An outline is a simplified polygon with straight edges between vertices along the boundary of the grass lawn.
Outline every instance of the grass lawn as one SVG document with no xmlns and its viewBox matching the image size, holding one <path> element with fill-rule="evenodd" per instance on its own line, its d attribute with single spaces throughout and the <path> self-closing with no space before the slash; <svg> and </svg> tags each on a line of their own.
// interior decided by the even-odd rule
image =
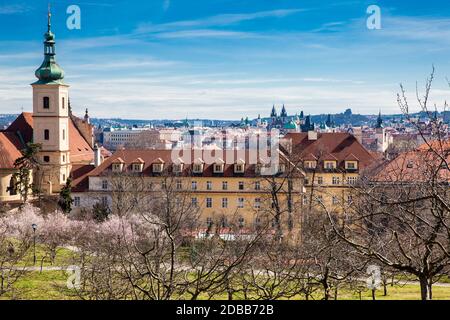
<svg viewBox="0 0 450 320">
<path fill-rule="evenodd" d="M 77 299 L 77 296 L 70 290 L 65 287 L 67 276 L 64 271 L 44 271 L 41 273 L 37 271 L 29 272 L 15 284 L 15 291 L 0 297 L 0 299 L 20 299 L 43 300 L 56 300 Z M 376 295 L 377 300 L 420 300 L 420 289 L 418 285 L 405 285 L 403 286 L 388 286 L 388 295 L 383 297 L 383 290 L 377 290 Z M 450 287 L 433 286 L 433 299 L 438 300 L 450 300 Z M 344 290 L 340 290 L 338 296 L 338 300 L 359 300 L 359 294 Z M 362 300 L 370 300 L 372 299 L 370 290 L 361 294 Z M 316 299 L 320 299 L 319 295 L 316 295 Z M 223 299 L 227 299 L 224 293 Z M 239 299 L 236 295 L 235 299 Z"/>
</svg>

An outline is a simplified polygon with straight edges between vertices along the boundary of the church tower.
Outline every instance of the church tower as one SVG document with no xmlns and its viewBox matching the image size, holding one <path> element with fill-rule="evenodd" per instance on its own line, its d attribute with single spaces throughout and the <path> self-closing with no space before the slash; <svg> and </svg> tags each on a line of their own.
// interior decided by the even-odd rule
<svg viewBox="0 0 450 320">
<path fill-rule="evenodd" d="M 40 185 L 43 192 L 49 193 L 58 192 L 65 183 L 70 173 L 69 131 L 68 90 L 69 86 L 64 83 L 64 72 L 60 66 L 56 63 L 55 54 L 55 36 L 51 30 L 51 14 L 49 9 L 47 31 L 44 35 L 44 60 L 34 75 L 39 79 L 32 84 L 33 92 L 33 142 L 41 145 L 41 149 L 38 156 L 40 163 L 42 163 L 41 181 Z"/>
</svg>

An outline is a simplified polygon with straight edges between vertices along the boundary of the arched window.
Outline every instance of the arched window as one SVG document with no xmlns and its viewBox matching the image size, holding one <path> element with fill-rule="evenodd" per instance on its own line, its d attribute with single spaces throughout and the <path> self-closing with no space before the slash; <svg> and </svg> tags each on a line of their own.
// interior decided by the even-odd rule
<svg viewBox="0 0 450 320">
<path fill-rule="evenodd" d="M 45 109 L 49 109 L 50 107 L 50 101 L 49 97 L 43 97 L 43 108 Z"/>
<path fill-rule="evenodd" d="M 46 129 L 44 131 L 44 140 L 49 140 L 49 131 L 50 130 Z"/>
<path fill-rule="evenodd" d="M 17 190 L 16 188 L 17 182 L 15 177 L 12 177 L 10 180 L 9 189 L 8 187 L 9 193 L 9 195 L 12 196 L 17 195 Z"/>
</svg>

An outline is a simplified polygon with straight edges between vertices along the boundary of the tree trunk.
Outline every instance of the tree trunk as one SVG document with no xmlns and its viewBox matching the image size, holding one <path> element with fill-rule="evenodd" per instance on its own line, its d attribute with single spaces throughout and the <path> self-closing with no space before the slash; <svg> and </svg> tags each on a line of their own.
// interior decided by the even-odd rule
<svg viewBox="0 0 450 320">
<path fill-rule="evenodd" d="M 421 300 L 428 300 L 428 279 L 424 276 L 420 276 L 419 278 L 421 293 Z"/>
<path fill-rule="evenodd" d="M 432 278 L 430 278 L 428 284 L 428 296 L 429 300 L 432 300 L 433 296 L 432 295 Z"/>
<path fill-rule="evenodd" d="M 372 296 L 372 300 L 376 300 L 376 289 L 372 289 L 371 292 Z"/>
</svg>

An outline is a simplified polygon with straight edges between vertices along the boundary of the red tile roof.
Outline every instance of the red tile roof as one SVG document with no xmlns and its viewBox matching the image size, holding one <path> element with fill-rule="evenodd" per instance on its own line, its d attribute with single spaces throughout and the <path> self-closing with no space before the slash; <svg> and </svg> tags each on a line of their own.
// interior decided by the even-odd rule
<svg viewBox="0 0 450 320">
<path fill-rule="evenodd" d="M 128 170 L 131 165 L 137 158 L 141 158 L 144 163 L 142 174 L 146 176 L 159 176 L 162 174 L 153 172 L 152 164 L 160 163 L 164 163 L 166 169 L 171 172 L 173 163 L 179 163 L 180 157 L 185 164 L 183 167 L 183 172 L 179 175 L 186 176 L 219 177 L 256 177 L 255 167 L 255 161 L 248 150 L 233 151 L 211 150 L 176 150 L 172 160 L 172 150 L 156 150 L 152 149 L 134 150 L 118 150 L 112 156 L 107 159 L 99 166 L 83 177 L 76 180 L 73 185 L 80 184 L 75 187 L 80 191 L 87 191 L 87 181 L 89 176 L 99 176 L 108 174 L 113 163 L 124 163 L 124 170 Z M 240 159 L 244 160 L 246 164 L 243 173 L 234 173 L 234 165 Z M 213 172 L 214 163 L 223 159 L 224 163 L 223 173 L 217 173 Z M 193 163 L 204 163 L 203 172 L 198 174 L 192 172 Z M 197 159 L 205 159 L 200 161 Z M 256 159 L 259 156 L 255 155 Z"/>
<path fill-rule="evenodd" d="M 424 182 L 432 179 L 438 179 L 442 182 L 450 182 L 450 171 L 445 164 L 442 163 L 442 159 L 433 152 L 420 150 L 413 151 L 402 153 L 392 160 L 384 165 L 372 179 L 377 182 L 388 183 L 411 182 Z M 450 154 L 445 155 L 447 163 L 450 163 Z"/>
<path fill-rule="evenodd" d="M 0 169 L 14 169 L 14 163 L 16 159 L 22 156 L 20 149 L 21 144 L 19 139 L 14 133 L 10 132 L 0 132 Z"/>
<path fill-rule="evenodd" d="M 71 163 L 77 164 L 78 163 L 89 163 L 93 161 L 94 157 L 93 151 L 89 144 L 80 133 L 71 119 L 69 119 L 69 132 L 70 154 Z M 33 120 L 32 113 L 24 112 L 16 118 L 16 119 L 5 131 L 14 133 L 17 135 L 22 146 L 29 142 L 33 141 Z"/>
<path fill-rule="evenodd" d="M 292 150 L 293 154 L 304 160 L 311 160 L 311 155 L 321 160 L 332 160 L 336 159 L 338 162 L 338 168 L 345 168 L 345 160 L 353 160 L 358 159 L 359 163 L 359 169 L 363 169 L 372 164 L 375 160 L 371 153 L 362 146 L 353 135 L 346 133 L 318 133 L 317 140 L 308 140 L 308 133 L 288 133 L 284 138 L 292 141 Z"/>
<path fill-rule="evenodd" d="M 7 131 L 19 134 L 19 138 L 21 135 L 21 139 L 23 139 L 22 143 L 25 144 L 33 140 L 33 122 L 32 113 L 26 112 L 22 112 L 16 119 L 6 130 Z"/>
</svg>

